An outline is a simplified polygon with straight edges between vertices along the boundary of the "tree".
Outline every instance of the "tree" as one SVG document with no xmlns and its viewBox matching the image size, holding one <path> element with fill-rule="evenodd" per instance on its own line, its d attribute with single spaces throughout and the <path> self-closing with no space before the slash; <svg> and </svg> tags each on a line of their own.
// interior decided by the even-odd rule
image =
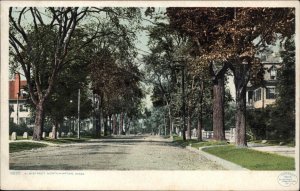
<svg viewBox="0 0 300 191">
<path fill-rule="evenodd" d="M 77 114 L 78 108 L 77 104 L 78 96 L 78 89 L 82 90 L 81 91 L 80 100 L 81 100 L 80 109 L 81 112 L 80 119 L 88 118 L 92 109 L 92 105 L 91 101 L 88 96 L 89 87 L 88 86 L 89 81 L 87 79 L 88 71 L 86 67 L 88 63 L 82 62 L 77 62 L 70 64 L 70 67 L 66 70 L 62 71 L 62 75 L 58 77 L 56 85 L 53 89 L 53 93 L 50 95 L 49 100 L 45 105 L 45 117 L 51 120 L 53 124 L 52 133 L 52 138 L 56 139 L 57 132 L 65 119 L 77 118 Z M 80 70 L 82 72 L 76 72 Z"/>
<path fill-rule="evenodd" d="M 277 33 L 282 34 L 282 38 L 290 36 L 294 34 L 294 9 L 286 8 L 270 8 L 266 9 L 258 8 L 234 8 L 234 12 L 233 19 L 227 22 L 222 30 L 226 36 L 230 36 L 230 43 L 223 41 L 221 43 L 223 47 L 226 47 L 227 51 L 227 56 L 230 56 L 230 68 L 233 72 L 234 78 L 234 82 L 236 89 L 236 144 L 239 146 L 247 146 L 246 137 L 246 86 L 252 76 L 251 70 L 260 64 L 259 60 L 255 57 L 257 52 L 264 50 L 265 45 L 268 44 L 274 43 L 277 38 Z M 261 40 L 257 43 L 253 42 L 258 39 Z M 253 76 L 258 78 L 259 76 Z"/>
<path fill-rule="evenodd" d="M 102 110 L 104 122 L 104 128 L 105 136 L 107 133 L 107 123 L 106 119 L 112 115 L 120 114 L 120 127 L 123 127 L 124 118 L 124 114 L 126 114 L 127 118 L 131 118 L 136 115 L 137 115 L 140 109 L 141 100 L 144 96 L 142 91 L 140 87 L 141 74 L 136 66 L 132 64 L 128 63 L 127 68 L 125 68 L 121 65 L 116 62 L 116 60 L 110 51 L 106 49 L 103 49 L 93 58 L 94 62 L 90 65 L 92 71 L 91 73 L 92 87 L 94 91 L 100 98 L 100 109 Z M 122 128 L 119 128 L 121 134 L 122 132 Z"/>
<path fill-rule="evenodd" d="M 178 101 L 179 95 L 178 96 L 179 89 L 176 85 L 178 79 L 180 75 L 176 70 L 173 65 L 174 61 L 176 60 L 175 55 L 177 50 L 186 44 L 186 39 L 181 37 L 177 34 L 169 30 L 169 26 L 163 22 L 157 22 L 152 26 L 148 28 L 150 38 L 148 44 L 150 48 L 151 54 L 144 56 L 144 61 L 146 65 L 145 70 L 147 74 L 147 82 L 153 85 L 153 92 L 152 99 L 154 107 L 163 107 L 168 116 L 168 120 L 169 132 L 172 136 L 173 130 L 174 118 L 178 116 L 176 114 L 180 108 L 175 108 L 181 105 Z M 181 131 L 185 132 L 184 127 Z"/>
<path fill-rule="evenodd" d="M 236 89 L 236 144 L 239 146 L 246 146 L 246 123 L 245 119 L 246 109 L 246 86 L 252 76 L 251 72 L 252 67 L 261 64 L 255 57 L 256 53 L 263 50 L 266 45 L 275 41 L 277 32 L 283 35 L 281 37 L 288 37 L 294 34 L 294 9 L 286 8 L 197 8 L 187 8 L 183 9 L 175 8 L 168 8 L 167 11 L 175 28 L 179 28 L 185 34 L 191 35 L 195 38 L 195 42 L 199 48 L 198 54 L 202 55 L 203 59 L 209 62 L 218 61 L 232 70 L 234 77 L 234 82 Z M 191 20 L 185 20 L 186 16 Z M 225 67 L 220 67 L 221 71 Z M 254 40 L 258 40 L 257 44 Z M 193 22 L 196 20 L 200 22 Z"/>
<path fill-rule="evenodd" d="M 9 40 L 11 47 L 11 55 L 15 57 L 22 69 L 26 78 L 30 97 L 32 102 L 35 106 L 35 125 L 33 135 L 34 140 L 42 140 L 43 121 L 45 105 L 55 85 L 57 77 L 64 66 L 68 65 L 72 58 L 68 56 L 75 52 L 85 44 L 78 44 L 71 49 L 70 46 L 74 32 L 88 12 L 88 8 L 69 8 L 71 7 L 57 8 L 50 7 L 44 9 L 47 16 L 42 16 L 41 9 L 30 7 L 25 7 L 18 11 L 18 8 L 10 8 L 9 13 L 10 29 L 9 36 Z M 25 26 L 24 15 L 31 17 L 33 22 L 29 23 L 29 28 Z M 40 80 L 44 78 L 48 78 L 47 82 L 44 85 Z M 46 20 L 45 17 L 49 17 L 49 24 Z M 47 36 L 54 40 L 49 41 Z"/>
<path fill-rule="evenodd" d="M 97 24 L 93 29 L 91 33 L 85 33 L 80 37 L 81 41 L 73 37 L 77 29 L 84 29 L 88 21 L 86 17 L 91 15 L 89 22 L 100 23 L 102 19 L 97 19 L 97 15 L 101 15 L 102 12 L 106 13 L 106 20 L 113 21 L 116 25 L 120 25 L 118 18 L 122 17 L 127 18 L 134 18 L 137 8 L 131 8 L 126 9 L 118 8 L 112 8 L 106 7 L 102 8 L 92 7 L 85 7 L 81 8 L 75 7 L 60 7 L 56 8 L 52 7 L 43 8 L 27 7 L 22 8 L 10 8 L 9 14 L 10 24 L 9 40 L 11 47 L 11 55 L 16 58 L 22 69 L 28 83 L 29 94 L 32 102 L 35 106 L 35 124 L 33 136 L 34 141 L 42 139 L 43 122 L 45 106 L 56 84 L 56 81 L 62 70 L 67 68 L 69 64 L 75 60 L 80 50 L 86 47 L 95 39 L 105 35 L 99 28 Z M 25 16 L 30 18 L 28 23 L 25 22 L 24 18 Z M 47 78 L 46 82 L 42 83 L 40 79 L 44 79 Z"/>
<path fill-rule="evenodd" d="M 286 141 L 290 139 L 295 140 L 295 47 L 294 36 L 285 41 L 284 46 L 284 50 L 280 52 L 282 59 L 282 67 L 279 69 L 277 78 L 278 82 L 277 87 L 276 85 L 277 96 L 275 104 L 270 107 L 269 116 L 267 123 L 266 123 L 269 128 L 269 132 L 268 134 L 269 138 L 273 138 Z"/>
<path fill-rule="evenodd" d="M 211 93 L 211 89 L 210 87 L 212 86 L 210 78 L 209 67 L 198 67 L 196 66 L 200 64 L 198 63 L 196 64 L 195 62 L 201 62 L 201 58 L 200 61 L 197 56 L 194 61 L 190 63 L 191 71 L 192 74 L 196 80 L 196 87 L 195 91 L 196 96 L 192 104 L 193 106 L 194 104 L 195 110 L 194 115 L 198 116 L 197 117 L 197 139 L 198 141 L 202 141 L 202 131 L 204 128 L 204 118 L 205 116 L 204 111 L 208 111 L 209 109 L 207 108 L 211 108 L 211 97 L 212 97 Z M 206 112 L 208 114 L 212 112 Z M 203 65 L 206 66 L 208 65 Z"/>
<path fill-rule="evenodd" d="M 194 53 L 196 48 L 191 42 L 190 38 L 182 35 L 171 28 L 171 26 L 163 22 L 154 22 L 152 27 L 149 27 L 150 37 L 149 43 L 151 52 L 152 53 L 144 57 L 149 82 L 154 85 L 152 98 L 154 107 L 164 107 L 168 110 L 170 133 L 171 134 L 173 123 L 180 115 L 184 109 L 187 116 L 187 129 L 182 128 L 183 139 L 185 140 L 185 132 L 187 132 L 187 138 L 191 140 L 191 131 L 195 116 L 198 118 L 198 138 L 201 139 L 202 119 L 202 112 L 201 108 L 205 105 L 203 101 L 207 95 L 208 92 L 206 87 L 208 82 L 208 64 L 200 68 L 195 66 L 197 63 L 202 61 L 197 58 L 197 54 Z M 185 55 L 185 60 L 179 60 L 180 55 Z M 176 67 L 177 61 L 181 62 L 181 66 Z M 182 81 L 182 70 L 184 70 L 184 81 Z M 181 86 L 185 85 L 185 91 L 183 92 Z M 184 92 L 184 101 L 183 99 L 183 94 Z M 183 100 L 185 104 L 183 105 Z"/>
<path fill-rule="evenodd" d="M 225 140 L 224 117 L 224 99 L 225 93 L 224 82 L 225 74 L 227 70 L 228 66 L 226 62 L 221 58 L 218 53 L 214 54 L 215 53 L 212 45 L 217 39 L 215 33 L 218 29 L 219 26 L 225 23 L 230 14 L 230 10 L 225 9 L 197 8 L 167 8 L 167 14 L 170 19 L 170 24 L 174 29 L 179 31 L 181 34 L 185 35 L 190 36 L 194 43 L 194 47 L 190 53 L 200 57 L 203 61 L 197 63 L 197 67 L 203 68 L 210 67 L 210 74 L 212 79 L 213 85 L 213 121 L 214 139 L 219 140 Z"/>
</svg>

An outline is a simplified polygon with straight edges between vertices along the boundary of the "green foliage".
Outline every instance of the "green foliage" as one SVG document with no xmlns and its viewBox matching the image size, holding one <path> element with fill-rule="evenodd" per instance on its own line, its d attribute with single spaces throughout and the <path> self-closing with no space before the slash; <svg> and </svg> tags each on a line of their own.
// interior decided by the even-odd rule
<svg viewBox="0 0 300 191">
<path fill-rule="evenodd" d="M 138 69 L 137 66 L 132 63 L 127 63 L 126 67 L 117 62 L 112 53 L 107 49 L 103 49 L 95 54 L 92 61 L 90 67 L 93 92 L 97 94 L 101 97 L 101 107 L 105 115 L 109 115 L 115 113 L 126 112 L 128 116 L 132 117 L 138 115 L 140 109 L 141 100 L 144 96 L 143 92 L 140 86 L 140 82 L 142 75 Z"/>
<path fill-rule="evenodd" d="M 89 140 L 89 138 L 83 138 L 79 139 L 75 138 L 62 138 L 60 139 L 44 139 L 43 141 L 56 144 L 66 144 L 77 143 L 81 143 L 85 142 Z"/>
<path fill-rule="evenodd" d="M 282 67 L 278 73 L 278 83 L 276 87 L 278 93 L 278 97 L 274 106 L 271 110 L 270 117 L 269 125 L 278 131 L 276 133 L 279 138 L 287 139 L 285 138 L 290 138 L 294 139 L 295 135 L 295 108 L 296 100 L 295 91 L 296 87 L 295 74 L 295 46 L 294 37 L 286 40 L 285 45 L 285 50 L 281 52 L 282 62 Z"/>
<path fill-rule="evenodd" d="M 39 143 L 23 142 L 11 142 L 13 143 L 9 143 L 9 153 L 18 152 L 26 150 L 30 150 L 44 147 L 48 147 L 47 146 L 46 144 Z"/>
<path fill-rule="evenodd" d="M 161 129 L 161 133 L 163 129 L 164 131 L 164 119 L 165 111 L 163 107 L 153 107 L 152 110 L 148 111 L 147 110 L 147 114 L 144 119 L 145 130 L 143 131 L 146 133 L 158 134 L 159 133 L 159 129 Z"/>
<path fill-rule="evenodd" d="M 204 148 L 203 151 L 207 152 L 214 155 L 242 166 L 251 170 L 295 170 L 295 159 L 290 157 L 286 157 L 274 154 L 263 152 L 253 150 L 246 148 L 240 148 L 233 146 L 222 146 L 218 147 Z"/>
<path fill-rule="evenodd" d="M 200 142 L 196 140 L 193 139 L 184 141 L 182 138 L 182 137 L 177 136 L 173 136 L 173 143 L 177 144 L 175 145 L 181 145 L 179 146 L 185 147 L 190 145 L 195 148 L 205 147 L 206 146 L 222 145 L 226 145 L 229 144 L 225 141 L 200 141 Z"/>
<path fill-rule="evenodd" d="M 268 114 L 266 110 L 260 109 L 255 109 L 251 110 L 248 110 L 247 115 L 247 119 L 246 121 L 248 126 L 249 132 L 250 130 L 253 134 L 253 140 L 259 140 L 266 139 L 267 129 L 266 123 L 268 119 Z"/>
<path fill-rule="evenodd" d="M 224 114 L 225 130 L 229 130 L 230 128 L 234 128 L 235 126 L 235 105 L 232 104 L 234 103 L 227 102 L 226 97 L 227 97 L 225 94 L 225 103 Z"/>
<path fill-rule="evenodd" d="M 18 125 L 12 122 L 10 122 L 9 125 L 9 135 L 13 134 L 11 133 L 13 132 L 17 132 L 15 133 L 19 136 L 23 136 L 23 133 L 26 132 L 29 134 L 27 135 L 32 135 L 33 133 L 33 129 L 28 127 L 27 126 L 25 123 L 22 123 Z"/>
</svg>

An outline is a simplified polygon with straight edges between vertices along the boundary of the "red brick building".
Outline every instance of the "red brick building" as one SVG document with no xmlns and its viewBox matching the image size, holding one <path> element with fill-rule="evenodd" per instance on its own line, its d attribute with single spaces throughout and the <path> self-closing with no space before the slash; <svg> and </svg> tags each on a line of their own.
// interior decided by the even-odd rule
<svg viewBox="0 0 300 191">
<path fill-rule="evenodd" d="M 9 81 L 9 107 L 10 121 L 15 123 L 18 124 L 24 123 L 29 124 L 30 114 L 29 110 L 26 106 L 26 100 L 24 97 L 25 94 L 28 94 L 24 90 L 27 84 L 27 80 L 21 80 L 20 74 L 16 73 L 13 80 Z"/>
</svg>

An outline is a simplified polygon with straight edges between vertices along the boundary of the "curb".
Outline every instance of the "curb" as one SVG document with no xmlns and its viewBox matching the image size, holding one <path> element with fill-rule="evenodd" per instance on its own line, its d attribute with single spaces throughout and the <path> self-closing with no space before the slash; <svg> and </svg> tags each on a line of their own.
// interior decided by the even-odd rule
<svg viewBox="0 0 300 191">
<path fill-rule="evenodd" d="M 196 152 L 202 155 L 206 158 L 222 166 L 226 169 L 229 170 L 237 170 L 250 171 L 250 170 L 241 166 L 231 162 L 218 157 L 214 155 L 208 153 L 202 150 L 202 149 L 206 148 L 215 147 L 217 146 L 214 146 L 200 147 L 199 150 L 190 146 L 186 146 L 187 149 L 191 151 Z"/>
</svg>

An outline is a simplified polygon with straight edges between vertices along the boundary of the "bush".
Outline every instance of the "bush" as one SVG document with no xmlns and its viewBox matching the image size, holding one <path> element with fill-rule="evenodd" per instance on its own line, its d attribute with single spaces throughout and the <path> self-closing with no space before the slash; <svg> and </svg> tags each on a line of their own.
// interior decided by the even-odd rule
<svg viewBox="0 0 300 191">
<path fill-rule="evenodd" d="M 26 127 L 28 126 L 24 123 L 18 125 L 12 122 L 10 122 L 9 125 L 9 135 L 13 134 L 12 133 L 12 132 L 16 132 L 18 136 L 22 136 L 25 131 L 26 133 L 27 131 L 28 135 L 32 136 L 33 132 L 33 129 L 28 127 Z"/>
<path fill-rule="evenodd" d="M 270 139 L 279 140 L 287 140 L 294 139 L 295 133 L 295 127 L 293 118 L 289 117 L 275 105 L 270 105 L 263 109 L 259 109 L 249 110 L 247 114 L 247 127 L 248 127 L 247 131 L 248 135 L 252 137 L 251 141 L 252 140 L 260 140 L 265 139 L 272 140 Z"/>
<path fill-rule="evenodd" d="M 252 109 L 254 110 L 249 110 L 247 113 L 246 119 L 247 123 L 247 132 L 251 132 L 252 137 L 254 140 L 257 139 L 266 139 L 266 127 L 267 117 L 268 115 L 266 111 L 261 109 Z"/>
</svg>

